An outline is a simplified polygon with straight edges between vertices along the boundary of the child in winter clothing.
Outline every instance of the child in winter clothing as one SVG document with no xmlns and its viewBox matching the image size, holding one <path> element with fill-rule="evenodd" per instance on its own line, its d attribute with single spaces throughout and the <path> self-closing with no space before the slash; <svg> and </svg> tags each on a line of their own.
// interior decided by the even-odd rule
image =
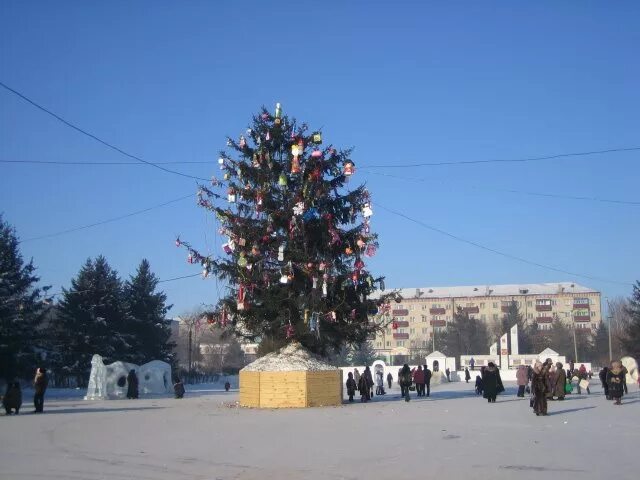
<svg viewBox="0 0 640 480">
<path fill-rule="evenodd" d="M 175 399 L 179 399 L 183 398 L 185 391 L 184 385 L 180 378 L 176 378 L 176 382 L 174 385 L 174 389 Z"/>
<path fill-rule="evenodd" d="M 22 404 L 22 394 L 19 382 L 15 381 L 9 383 L 5 394 L 2 400 L 3 406 L 5 409 L 7 415 L 11 414 L 14 409 L 17 416 L 18 413 Z"/>
<path fill-rule="evenodd" d="M 354 397 L 357 386 L 355 381 L 353 377 L 353 373 L 349 371 L 348 376 L 348 378 L 346 382 L 347 393 L 349 397 L 349 402 L 354 402 L 353 397 Z"/>
<path fill-rule="evenodd" d="M 477 375 L 476 378 L 475 385 L 475 389 L 476 395 L 482 395 L 483 393 L 483 383 L 482 379 L 480 375 Z"/>
</svg>

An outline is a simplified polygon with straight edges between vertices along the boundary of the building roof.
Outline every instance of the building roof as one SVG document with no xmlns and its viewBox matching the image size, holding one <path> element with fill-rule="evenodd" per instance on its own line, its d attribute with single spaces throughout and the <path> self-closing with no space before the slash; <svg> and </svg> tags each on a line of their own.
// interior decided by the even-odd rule
<svg viewBox="0 0 640 480">
<path fill-rule="evenodd" d="M 595 290 L 572 282 L 560 282 L 556 283 L 518 284 L 494 285 L 459 286 L 439 287 L 405 288 L 398 290 L 403 299 L 430 298 L 473 297 L 523 295 L 547 295 L 563 293 L 599 293 Z"/>
</svg>

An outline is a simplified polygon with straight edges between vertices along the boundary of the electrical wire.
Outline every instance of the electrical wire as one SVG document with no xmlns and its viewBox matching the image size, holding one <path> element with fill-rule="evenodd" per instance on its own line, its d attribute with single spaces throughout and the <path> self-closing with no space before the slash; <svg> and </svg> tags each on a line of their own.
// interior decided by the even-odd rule
<svg viewBox="0 0 640 480">
<path fill-rule="evenodd" d="M 193 198 L 193 193 L 180 197 L 158 205 L 128 213 L 120 216 L 97 222 L 61 231 L 25 239 L 20 242 L 22 243 L 44 239 L 71 233 L 109 223 L 113 222 L 134 216 L 184 200 L 188 198 Z"/>
<path fill-rule="evenodd" d="M 123 155 L 132 159 L 163 171 L 169 173 L 187 178 L 204 181 L 208 181 L 208 179 L 190 175 L 163 167 L 161 165 L 143 159 L 135 155 L 131 154 L 120 148 L 73 124 L 59 115 L 47 109 L 11 87 L 0 81 L 0 86 L 19 97 L 38 109 L 54 118 L 65 125 L 90 138 Z"/>
<path fill-rule="evenodd" d="M 359 167 L 360 170 L 375 168 L 406 168 L 428 166 L 462 165 L 475 164 L 500 163 L 518 163 L 542 161 L 561 158 L 585 156 L 596 155 L 608 153 L 618 153 L 636 151 L 640 151 L 640 146 L 616 148 L 601 150 L 556 154 L 544 156 L 513 159 L 494 159 L 478 160 L 456 161 L 428 162 L 424 163 L 406 164 L 366 165 Z"/>
<path fill-rule="evenodd" d="M 511 189 L 504 189 L 492 187 L 484 187 L 470 186 L 473 190 L 502 192 L 534 196 L 575 200 L 584 201 L 589 201 L 624 205 L 640 206 L 640 201 L 630 201 L 614 199 L 610 199 L 595 197 L 579 196 L 575 196 L 551 193 L 546 193 L 526 191 Z M 378 172 L 366 172 L 369 174 L 377 175 L 412 182 L 430 182 L 431 179 L 406 177 Z"/>
<path fill-rule="evenodd" d="M 133 165 L 138 166 L 143 166 L 144 164 L 137 162 L 109 162 L 105 161 L 93 162 L 69 161 L 53 161 L 31 160 L 0 160 L 0 163 L 19 164 L 35 164 L 58 165 L 67 165 L 90 166 L 118 165 L 127 166 Z M 155 165 L 189 164 L 212 164 L 212 161 L 169 161 L 165 162 L 154 162 Z"/>
<path fill-rule="evenodd" d="M 422 227 L 436 232 L 464 243 L 474 246 L 478 248 L 510 259 L 541 268 L 577 277 L 608 283 L 629 286 L 634 284 L 630 282 L 615 281 L 589 275 L 569 271 L 556 267 L 540 263 L 494 249 L 481 244 L 458 236 L 436 227 L 432 226 L 401 213 L 383 206 L 375 202 L 373 204 L 388 212 L 414 223 Z"/>
</svg>

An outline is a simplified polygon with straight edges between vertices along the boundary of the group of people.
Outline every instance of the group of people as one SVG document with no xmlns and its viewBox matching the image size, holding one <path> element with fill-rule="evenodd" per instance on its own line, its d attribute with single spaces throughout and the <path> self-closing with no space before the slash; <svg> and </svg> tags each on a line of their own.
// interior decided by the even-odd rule
<svg viewBox="0 0 640 480">
<path fill-rule="evenodd" d="M 374 397 L 373 387 L 376 386 L 375 395 L 385 395 L 386 393 L 384 386 L 384 375 L 382 371 L 376 371 L 375 376 L 375 382 L 369 366 L 367 366 L 361 375 L 357 367 L 353 372 L 349 372 L 347 382 L 346 380 L 347 393 L 349 397 L 349 402 L 353 402 L 356 391 L 360 393 L 360 402 L 367 402 Z M 389 388 L 391 387 L 391 383 L 389 380 L 392 374 L 388 374 L 387 379 L 389 382 Z"/>
<path fill-rule="evenodd" d="M 7 388 L 2 400 L 3 406 L 7 415 L 14 413 L 19 414 L 22 404 L 22 392 L 19 381 L 15 380 L 8 383 Z M 37 368 L 33 382 L 34 392 L 34 413 L 43 413 L 44 405 L 44 397 L 48 384 L 48 378 L 44 368 Z"/>
<path fill-rule="evenodd" d="M 373 388 L 374 384 L 376 388 L 375 395 L 385 395 L 385 378 L 389 389 L 392 389 L 393 379 L 393 375 L 389 372 L 385 377 L 382 370 L 377 370 L 373 376 L 370 369 L 367 365 L 362 375 L 356 367 L 353 372 L 348 372 L 348 376 L 346 385 L 349 402 L 353 402 L 357 391 L 360 393 L 360 402 L 367 402 L 374 396 Z M 401 396 L 408 402 L 410 398 L 409 391 L 416 391 L 418 396 L 430 396 L 430 385 L 432 374 L 431 370 L 426 365 L 411 369 L 406 363 L 398 372 L 398 381 L 401 391 Z"/>
</svg>

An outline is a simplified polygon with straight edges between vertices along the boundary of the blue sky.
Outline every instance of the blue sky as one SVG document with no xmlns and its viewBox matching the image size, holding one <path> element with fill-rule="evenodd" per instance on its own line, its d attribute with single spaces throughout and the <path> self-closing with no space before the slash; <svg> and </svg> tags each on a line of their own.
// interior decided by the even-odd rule
<svg viewBox="0 0 640 480">
<path fill-rule="evenodd" d="M 83 128 L 151 162 L 206 161 L 210 164 L 172 165 L 184 173 L 206 177 L 217 172 L 217 152 L 224 147 L 226 135 L 239 136 L 259 107 L 280 101 L 287 113 L 323 129 L 325 139 L 341 146 L 355 146 L 356 182 L 366 182 L 376 203 L 448 232 L 501 251 L 569 271 L 629 283 L 638 278 L 639 207 L 507 193 L 511 190 L 638 201 L 639 151 L 524 163 L 365 169 L 369 165 L 516 158 L 640 145 L 640 74 L 638 2 L 396 2 L 380 1 L 212 2 L 26 2 L 6 0 L 0 4 L 0 80 Z M 79 226 L 159 204 L 196 191 L 195 182 L 144 166 L 0 165 L 0 210 L 23 239 Z M 145 256 L 161 279 L 197 273 L 173 243 L 178 234 L 207 251 L 221 252 L 216 223 L 190 199 L 118 222 L 22 245 L 24 256 L 33 258 L 44 281 L 58 290 L 68 284 L 86 258 L 103 254 L 125 278 Z M 516 262 L 459 242 L 376 208 L 372 227 L 380 236 L 381 248 L 369 267 L 387 276 L 387 287 L 546 282 L 572 280 L 601 290 L 605 296 L 628 295 L 632 287 L 571 276 Z M 129 160 L 52 119 L 8 92 L 0 88 L 0 160 L 28 160 L 96 162 Z M 216 300 L 220 285 L 197 277 L 163 284 L 176 314 Z"/>
</svg>

